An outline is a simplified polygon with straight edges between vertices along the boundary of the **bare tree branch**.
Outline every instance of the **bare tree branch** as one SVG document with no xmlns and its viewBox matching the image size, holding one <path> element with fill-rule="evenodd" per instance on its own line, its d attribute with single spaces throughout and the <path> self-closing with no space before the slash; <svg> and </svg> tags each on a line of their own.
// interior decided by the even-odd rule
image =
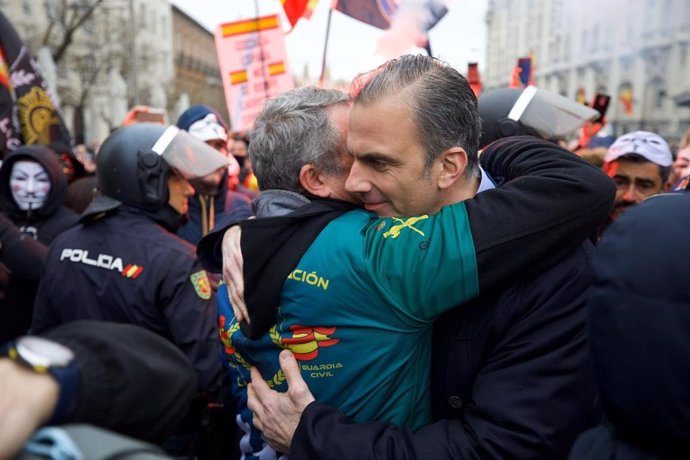
<svg viewBox="0 0 690 460">
<path fill-rule="evenodd" d="M 65 29 L 62 41 L 53 53 L 53 60 L 57 64 L 64 55 L 66 51 L 71 44 L 75 33 L 93 14 L 97 7 L 102 4 L 104 0 L 96 0 L 92 3 L 88 5 L 81 16 L 78 12 L 83 9 L 74 4 L 71 9 L 75 12 L 69 19 L 68 23 L 65 24 Z M 68 9 L 65 7 L 62 12 Z"/>
</svg>

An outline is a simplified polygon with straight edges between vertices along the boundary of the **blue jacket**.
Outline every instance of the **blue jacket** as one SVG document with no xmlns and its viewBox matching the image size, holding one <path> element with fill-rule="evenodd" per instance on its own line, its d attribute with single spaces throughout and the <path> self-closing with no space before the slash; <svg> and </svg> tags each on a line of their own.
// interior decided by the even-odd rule
<svg viewBox="0 0 690 460">
<path fill-rule="evenodd" d="M 690 286 L 686 262 L 690 249 L 688 230 L 690 226 L 690 193 L 678 195 L 662 195 L 656 196 L 627 211 L 604 232 L 594 262 L 594 284 L 588 306 L 594 369 L 607 422 L 582 435 L 571 452 L 570 460 L 646 460 L 690 457 L 690 301 Z"/>
<path fill-rule="evenodd" d="M 57 325 L 81 319 L 92 319 L 138 325 L 169 339 L 183 351 L 198 373 L 200 389 L 216 395 L 220 390 L 224 374 L 219 358 L 220 351 L 215 324 L 215 298 L 206 275 L 196 258 L 193 247 L 168 231 L 137 209 L 123 205 L 105 216 L 79 225 L 60 235 L 51 246 L 47 257 L 45 271 L 40 283 L 34 309 L 33 332 L 39 333 Z"/>
<path fill-rule="evenodd" d="M 227 172 L 221 181 L 221 187 L 216 195 L 203 195 L 196 193 L 188 200 L 189 207 L 188 214 L 188 220 L 177 232 L 178 236 L 196 246 L 204 235 L 203 230 L 204 223 L 208 226 L 211 220 L 217 223 L 223 221 L 226 215 L 232 214 L 239 217 L 245 218 L 251 216 L 251 200 L 245 195 L 241 193 L 229 190 L 227 186 Z M 212 229 L 214 225 L 210 225 L 207 231 Z"/>
</svg>

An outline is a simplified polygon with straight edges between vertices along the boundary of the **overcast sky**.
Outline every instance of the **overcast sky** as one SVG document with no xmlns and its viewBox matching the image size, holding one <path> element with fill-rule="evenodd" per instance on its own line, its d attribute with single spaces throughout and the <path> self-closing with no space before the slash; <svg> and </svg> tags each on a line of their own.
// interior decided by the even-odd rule
<svg viewBox="0 0 690 460">
<path fill-rule="evenodd" d="M 485 16 L 488 0 L 446 0 L 450 12 L 430 31 L 430 43 L 434 55 L 448 62 L 465 75 L 468 62 L 478 62 L 482 71 L 485 52 Z M 371 69 L 381 62 L 375 55 L 382 45 L 380 39 L 385 32 L 335 11 L 332 18 L 327 59 L 332 78 L 350 79 L 360 72 Z M 286 37 L 287 50 L 292 73 L 300 76 L 306 64 L 312 77 L 320 75 L 328 13 L 331 0 L 320 0 L 310 21 L 302 19 Z M 170 1 L 211 31 L 220 23 L 255 17 L 257 5 L 261 16 L 282 12 L 280 0 L 172 0 Z M 283 14 L 283 25 L 288 24 Z"/>
</svg>

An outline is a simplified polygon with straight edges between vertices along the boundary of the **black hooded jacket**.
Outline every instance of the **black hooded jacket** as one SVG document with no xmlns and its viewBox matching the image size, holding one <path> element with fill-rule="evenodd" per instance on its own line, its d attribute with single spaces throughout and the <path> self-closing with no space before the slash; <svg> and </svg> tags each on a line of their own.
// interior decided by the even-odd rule
<svg viewBox="0 0 690 460">
<path fill-rule="evenodd" d="M 690 252 L 688 233 L 690 226 L 690 194 L 677 195 L 660 195 L 648 200 L 623 214 L 602 236 L 594 263 L 594 283 L 589 303 L 590 341 L 595 372 L 607 423 L 585 433 L 578 440 L 571 453 L 570 460 L 646 460 L 690 457 L 690 284 L 687 280 L 687 256 Z"/>
<path fill-rule="evenodd" d="M 16 150 L 4 160 L 0 169 L 0 207 L 5 215 L 26 233 L 35 234 L 35 239 L 46 245 L 50 244 L 54 238 L 66 229 L 76 224 L 78 218 L 77 214 L 62 206 L 67 190 L 67 181 L 57 157 L 52 150 L 39 146 L 25 146 Z M 41 208 L 28 212 L 20 209 L 13 199 L 9 183 L 13 164 L 23 160 L 32 160 L 41 164 L 50 177 L 51 187 L 48 197 Z"/>
<path fill-rule="evenodd" d="M 55 153 L 47 148 L 33 145 L 21 147 L 6 157 L 0 168 L 0 211 L 24 234 L 24 238 L 32 238 L 47 247 L 54 238 L 68 228 L 76 224 L 78 215 L 62 205 L 67 189 L 67 181 Z M 36 276 L 22 276 L 18 273 L 13 273 L 3 264 L 0 268 L 0 276 L 6 283 L 3 289 L 4 297 L 0 302 L 2 317 L 0 321 L 0 342 L 25 333 L 31 324 L 32 308 L 37 286 L 40 270 L 33 271 Z M 30 212 L 20 209 L 13 198 L 10 186 L 10 177 L 13 165 L 21 160 L 31 160 L 40 163 L 49 175 L 51 183 L 50 191 L 43 205 L 39 208 Z M 41 258 L 35 260 L 35 264 L 43 264 L 44 251 Z M 33 253 L 26 256 L 32 257 Z"/>
</svg>

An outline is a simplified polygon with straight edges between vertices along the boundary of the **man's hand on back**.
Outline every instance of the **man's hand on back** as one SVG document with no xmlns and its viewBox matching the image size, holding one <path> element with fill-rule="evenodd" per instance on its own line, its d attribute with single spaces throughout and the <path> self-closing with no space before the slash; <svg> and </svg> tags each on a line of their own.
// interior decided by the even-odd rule
<svg viewBox="0 0 690 460">
<path fill-rule="evenodd" d="M 245 320 L 250 323 L 249 317 L 244 299 L 243 260 L 240 243 L 241 239 L 241 229 L 238 224 L 226 230 L 222 243 L 223 265 L 223 274 L 224 280 L 228 288 L 229 298 L 236 318 L 239 321 Z"/>
<path fill-rule="evenodd" d="M 277 451 L 287 453 L 303 412 L 308 405 L 315 400 L 306 383 L 301 376 L 299 366 L 292 353 L 286 349 L 280 353 L 280 363 L 288 384 L 288 393 L 279 393 L 269 388 L 256 368 L 251 368 L 252 381 L 248 387 L 248 407 L 254 413 L 253 420 L 256 427 L 263 432 L 264 437 L 270 446 Z"/>
</svg>

